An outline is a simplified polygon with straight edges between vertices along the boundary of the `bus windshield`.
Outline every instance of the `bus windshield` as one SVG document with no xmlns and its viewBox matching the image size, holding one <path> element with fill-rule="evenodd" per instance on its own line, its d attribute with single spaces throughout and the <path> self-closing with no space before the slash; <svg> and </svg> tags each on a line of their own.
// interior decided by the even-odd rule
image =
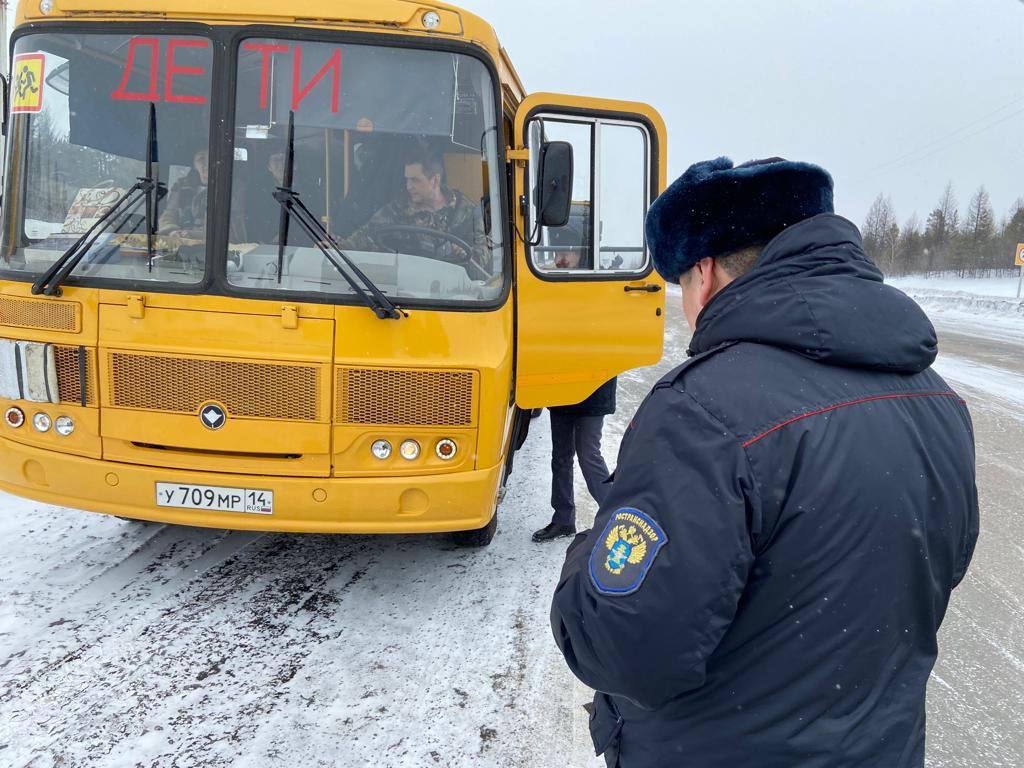
<svg viewBox="0 0 1024 768">
<path fill-rule="evenodd" d="M 486 66 L 470 56 L 433 50 L 264 38 L 244 40 L 238 49 L 231 217 L 227 270 L 228 284 L 249 290 L 339 294 L 351 293 L 350 285 L 325 256 L 316 241 L 323 238 L 291 218 L 283 224 L 274 191 L 286 183 L 285 168 L 292 155 L 291 188 L 346 254 L 388 297 L 459 303 L 492 301 L 501 295 L 505 278 L 500 217 L 490 215 L 500 209 L 494 88 Z M 287 141 L 290 114 L 294 124 L 293 140 Z"/>
<path fill-rule="evenodd" d="M 203 37 L 156 35 L 143 36 L 65 33 L 26 35 L 16 42 L 12 64 L 11 124 L 8 149 L 9 167 L 4 198 L 4 229 L 0 267 L 5 273 L 32 277 L 46 270 L 108 211 L 145 173 L 147 155 L 153 161 L 152 176 L 162 184 L 148 218 L 145 199 L 116 213 L 94 238 L 71 277 L 191 284 L 202 281 L 206 266 L 211 42 Z M 148 129 L 151 108 L 155 113 L 154 130 Z"/>
<path fill-rule="evenodd" d="M 114 281 L 193 285 L 206 280 L 219 292 L 258 296 L 268 292 L 306 295 L 320 302 L 353 295 L 351 281 L 322 253 L 325 239 L 338 246 L 386 296 L 416 305 L 417 301 L 457 304 L 492 302 L 502 296 L 506 277 L 501 210 L 495 89 L 487 67 L 473 56 L 436 50 L 278 38 L 243 38 L 235 53 L 217 53 L 209 38 L 185 35 L 67 33 L 22 35 L 15 44 L 0 273 L 27 280 L 44 273 L 150 169 L 159 186 L 149 209 L 145 200 L 116 211 L 91 237 L 67 282 Z M 210 136 L 211 118 L 219 122 L 232 104 L 210 104 L 214 55 L 233 56 L 218 71 L 236 69 L 233 131 Z M 287 157 L 293 158 L 291 187 L 328 235 L 301 227 L 293 217 L 283 224 L 275 190 L 282 185 Z M 287 142 L 289 121 L 294 124 L 293 141 Z"/>
</svg>

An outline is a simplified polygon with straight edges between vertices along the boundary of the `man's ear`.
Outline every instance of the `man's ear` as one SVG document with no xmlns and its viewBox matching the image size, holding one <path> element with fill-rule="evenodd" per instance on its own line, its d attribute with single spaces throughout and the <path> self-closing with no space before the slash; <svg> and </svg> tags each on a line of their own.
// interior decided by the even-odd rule
<svg viewBox="0 0 1024 768">
<path fill-rule="evenodd" d="M 703 258 L 696 264 L 698 274 L 693 279 L 698 279 L 700 282 L 698 288 L 698 302 L 701 307 L 705 306 L 717 292 L 718 288 L 716 281 L 715 268 L 715 262 L 713 258 Z"/>
</svg>

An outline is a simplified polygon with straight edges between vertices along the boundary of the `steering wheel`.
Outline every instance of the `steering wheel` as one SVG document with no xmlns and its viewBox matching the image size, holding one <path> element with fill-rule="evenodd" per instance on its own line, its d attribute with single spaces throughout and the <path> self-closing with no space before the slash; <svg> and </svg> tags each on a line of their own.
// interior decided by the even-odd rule
<svg viewBox="0 0 1024 768">
<path fill-rule="evenodd" d="M 422 236 L 433 238 L 438 243 L 434 250 L 434 254 L 428 258 L 455 263 L 459 263 L 467 267 L 471 266 L 483 275 L 485 280 L 490 280 L 495 276 L 472 258 L 473 247 L 464 240 L 450 233 L 425 227 L 410 225 L 386 224 L 372 228 L 369 236 L 381 245 L 397 252 L 403 249 L 394 245 L 396 240 L 407 242 L 412 239 Z M 461 261 L 454 262 L 441 256 L 439 247 L 446 242 L 462 250 L 465 255 Z"/>
</svg>

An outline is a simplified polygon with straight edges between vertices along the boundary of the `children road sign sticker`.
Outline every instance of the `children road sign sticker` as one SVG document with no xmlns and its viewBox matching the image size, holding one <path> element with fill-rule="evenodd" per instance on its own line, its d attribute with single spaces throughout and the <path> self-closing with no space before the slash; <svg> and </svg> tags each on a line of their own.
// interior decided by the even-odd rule
<svg viewBox="0 0 1024 768">
<path fill-rule="evenodd" d="M 12 81 L 11 86 L 12 94 L 11 113 L 37 113 L 42 110 L 43 94 L 43 81 L 45 65 L 45 55 L 40 53 L 18 55 L 14 59 L 12 70 Z"/>
<path fill-rule="evenodd" d="M 1015 258 L 1015 265 L 1024 267 L 1024 243 L 1020 243 L 1016 245 Z"/>
</svg>

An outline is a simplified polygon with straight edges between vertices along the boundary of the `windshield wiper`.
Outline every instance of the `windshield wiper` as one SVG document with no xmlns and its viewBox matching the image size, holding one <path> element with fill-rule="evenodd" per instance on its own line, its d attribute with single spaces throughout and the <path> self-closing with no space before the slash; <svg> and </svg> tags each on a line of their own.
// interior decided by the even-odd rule
<svg viewBox="0 0 1024 768">
<path fill-rule="evenodd" d="M 335 238 L 312 213 L 299 198 L 299 194 L 292 189 L 294 158 L 294 111 L 290 111 L 287 135 L 287 148 L 282 186 L 276 188 L 273 195 L 282 208 L 279 222 L 277 280 L 281 283 L 285 248 L 287 241 L 290 217 L 294 217 L 296 221 L 322 253 L 327 260 L 379 319 L 399 319 L 404 315 L 359 268 L 343 250 Z M 350 274 L 349 269 L 366 287 L 361 287 Z"/>
<path fill-rule="evenodd" d="M 146 175 L 138 178 L 136 182 L 117 199 L 113 205 L 90 226 L 32 285 L 32 293 L 53 296 L 61 295 L 60 286 L 79 264 L 98 239 L 118 217 L 129 214 L 141 201 L 146 200 L 147 261 L 151 272 L 154 253 L 153 239 L 155 232 L 155 205 L 166 191 L 166 187 L 153 179 L 154 165 L 157 161 L 157 149 L 155 105 L 150 103 L 147 129 L 146 166 Z"/>
<path fill-rule="evenodd" d="M 145 179 L 151 182 L 150 188 L 146 190 L 146 212 L 145 216 L 148 272 L 152 272 L 155 253 L 154 240 L 156 232 L 157 218 L 156 205 L 166 192 L 166 187 L 159 182 L 159 161 L 155 102 L 150 102 L 147 129 L 147 147 Z"/>
</svg>

